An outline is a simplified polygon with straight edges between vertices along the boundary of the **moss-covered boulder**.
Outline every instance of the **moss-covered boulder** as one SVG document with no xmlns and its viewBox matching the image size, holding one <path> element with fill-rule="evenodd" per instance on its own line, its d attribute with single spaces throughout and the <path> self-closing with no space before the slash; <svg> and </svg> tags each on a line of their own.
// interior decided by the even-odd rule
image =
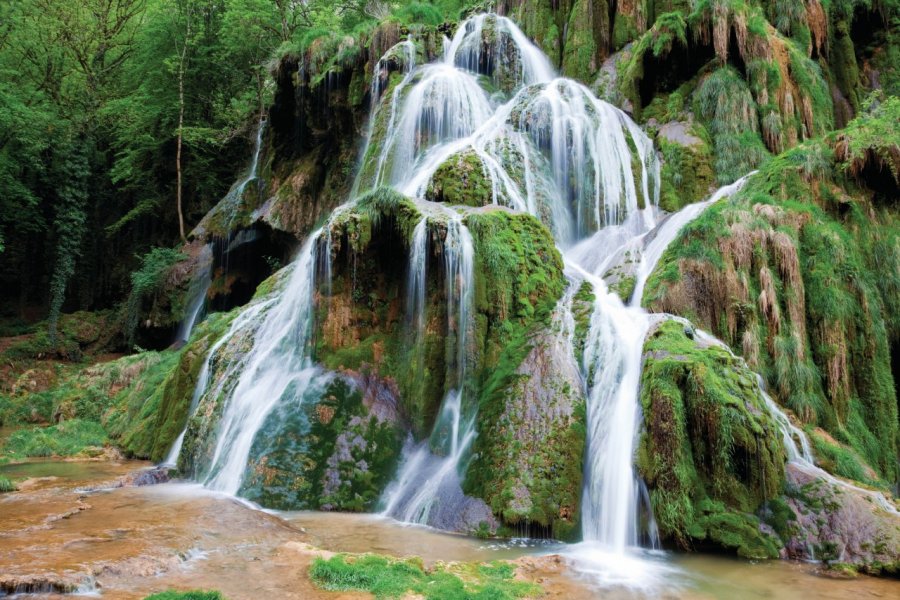
<svg viewBox="0 0 900 600">
<path fill-rule="evenodd" d="M 497 207 L 464 212 L 463 223 L 471 233 L 474 253 L 474 310 L 466 350 L 466 411 L 478 411 L 478 435 L 463 491 L 486 500 L 497 515 L 511 527 L 533 523 L 547 534 L 570 535 L 577 517 L 584 435 L 579 425 L 583 404 L 577 370 L 555 346 L 560 339 L 546 331 L 564 286 L 561 258 L 547 229 L 536 218 Z M 447 308 L 444 246 L 453 209 L 411 201 L 388 190 L 378 190 L 334 218 L 329 226 L 330 280 L 319 285 L 316 359 L 327 368 L 347 373 L 372 373 L 397 392 L 399 415 L 418 440 L 431 434 L 444 396 L 454 384 L 447 374 L 455 368 L 456 336 Z M 421 315 L 413 315 L 407 295 L 413 228 L 426 218 L 425 296 Z M 516 443 L 508 432 L 518 430 L 524 437 Z M 504 469 L 515 469 L 518 480 L 507 478 Z"/>
<path fill-rule="evenodd" d="M 568 537 L 575 531 L 581 484 L 581 463 L 584 438 L 582 423 L 584 402 L 576 365 L 571 364 L 571 355 L 563 349 L 565 334 L 552 326 L 554 308 L 561 297 L 565 283 L 562 271 L 562 262 L 549 231 L 534 217 L 497 208 L 472 212 L 464 219 L 472 234 L 476 255 L 476 313 L 478 369 L 478 433 L 473 450 L 475 454 L 463 489 L 488 501 L 495 513 L 509 525 L 527 533 Z"/>
<path fill-rule="evenodd" d="M 314 509 L 356 511 L 373 510 L 382 491 L 393 476 L 399 457 L 403 437 L 396 407 L 396 396 L 383 384 L 364 377 L 358 382 L 343 376 L 335 377 L 325 373 L 305 390 L 301 403 L 279 404 L 267 418 L 253 444 L 240 494 L 267 507 L 282 509 Z"/>
<path fill-rule="evenodd" d="M 785 543 L 787 556 L 792 559 L 821 561 L 836 570 L 894 576 L 900 573 L 900 529 L 897 516 L 881 509 L 866 491 L 842 486 L 819 478 L 799 466 L 788 464 L 787 469 L 787 486 L 785 496 L 770 503 L 766 513 Z"/>
<path fill-rule="evenodd" d="M 638 447 L 637 467 L 648 487 L 652 506 L 661 537 L 683 548 L 709 545 L 732 550 L 747 558 L 778 558 L 781 542 L 761 529 L 756 513 L 765 501 L 778 495 L 783 488 L 785 455 L 779 430 L 768 412 L 753 373 L 725 349 L 695 341 L 691 330 L 678 321 L 664 321 L 648 336 L 644 349 L 644 365 L 641 383 L 641 402 L 645 422 Z"/>
<path fill-rule="evenodd" d="M 476 207 L 484 206 L 491 203 L 493 199 L 493 186 L 481 159 L 472 149 L 465 152 L 452 156 L 438 167 L 431 180 L 426 191 L 426 198 L 433 201 L 456 205 L 464 205 Z"/>
</svg>

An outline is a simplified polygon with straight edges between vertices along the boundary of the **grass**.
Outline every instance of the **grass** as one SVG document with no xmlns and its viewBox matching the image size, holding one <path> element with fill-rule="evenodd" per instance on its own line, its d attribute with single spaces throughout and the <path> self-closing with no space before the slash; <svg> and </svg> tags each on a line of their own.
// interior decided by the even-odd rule
<svg viewBox="0 0 900 600">
<path fill-rule="evenodd" d="M 335 591 L 364 591 L 372 593 L 377 599 L 406 597 L 410 593 L 419 595 L 428 600 L 448 600 L 481 599 L 504 600 L 524 597 L 538 593 L 541 589 L 533 584 L 514 580 L 514 569 L 511 564 L 498 561 L 484 564 L 462 564 L 440 565 L 427 572 L 419 559 L 394 559 L 371 554 L 356 556 L 341 554 L 328 559 L 316 558 L 309 572 L 314 583 L 323 589 Z"/>
<path fill-rule="evenodd" d="M 16 485 L 8 478 L 4 476 L 0 476 L 0 493 L 4 493 L 16 491 L 17 489 Z"/>
<path fill-rule="evenodd" d="M 856 453 L 841 445 L 828 441 L 824 435 L 813 432 L 809 437 L 812 442 L 817 457 L 822 466 L 827 470 L 841 477 L 857 481 L 876 487 L 884 488 L 888 487 L 884 482 L 872 477 Z"/>
<path fill-rule="evenodd" d="M 15 457 L 27 457 L 74 456 L 84 453 L 87 449 L 105 446 L 109 441 L 106 432 L 100 424 L 84 420 L 75 419 L 48 427 L 35 427 L 14 432 L 7 441 L 3 449 L 5 453 Z"/>
<path fill-rule="evenodd" d="M 144 600 L 225 600 L 220 592 L 214 591 L 193 590 L 184 592 L 172 590 L 154 594 L 145 598 Z"/>
</svg>

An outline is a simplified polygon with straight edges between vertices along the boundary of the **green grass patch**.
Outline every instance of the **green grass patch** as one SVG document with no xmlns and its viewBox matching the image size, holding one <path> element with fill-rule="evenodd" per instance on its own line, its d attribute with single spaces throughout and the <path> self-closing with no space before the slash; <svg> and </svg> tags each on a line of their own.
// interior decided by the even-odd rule
<svg viewBox="0 0 900 600">
<path fill-rule="evenodd" d="M 11 435 L 4 446 L 4 452 L 14 457 L 26 457 L 73 456 L 85 453 L 90 448 L 99 448 L 105 446 L 109 440 L 106 432 L 100 424 L 89 421 L 75 419 L 48 427 L 35 427 L 17 431 Z"/>
<path fill-rule="evenodd" d="M 16 485 L 8 478 L 4 476 L 0 475 L 0 493 L 4 493 L 16 491 L 17 489 Z"/>
<path fill-rule="evenodd" d="M 867 469 L 863 462 L 855 452 L 839 444 L 830 442 L 825 437 L 813 431 L 809 437 L 812 442 L 819 463 L 828 471 L 842 477 L 861 482 L 874 487 L 889 488 L 882 480 L 871 477 L 871 470 Z"/>
<path fill-rule="evenodd" d="M 225 600 L 220 592 L 214 591 L 201 591 L 203 590 L 181 591 L 169 590 L 161 593 L 154 594 L 145 598 L 144 600 Z"/>
<path fill-rule="evenodd" d="M 533 584 L 514 580 L 514 568 L 510 563 L 496 562 L 484 564 L 461 564 L 439 565 L 429 572 L 425 570 L 420 559 L 394 559 L 371 554 L 361 556 L 337 555 L 327 560 L 317 558 L 310 569 L 310 575 L 314 583 L 323 589 L 337 591 L 364 591 L 372 593 L 377 598 L 400 598 L 410 593 L 418 594 L 428 600 L 492 599 L 497 600 L 520 598 L 539 593 L 540 588 Z"/>
</svg>

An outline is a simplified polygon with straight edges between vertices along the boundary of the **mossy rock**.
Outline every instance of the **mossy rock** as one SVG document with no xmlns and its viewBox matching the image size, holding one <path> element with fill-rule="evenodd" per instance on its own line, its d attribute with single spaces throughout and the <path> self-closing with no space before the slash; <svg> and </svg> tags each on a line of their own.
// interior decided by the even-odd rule
<svg viewBox="0 0 900 600">
<path fill-rule="evenodd" d="M 896 242 L 900 220 L 895 207 L 886 201 L 895 185 L 892 175 L 866 167 L 879 154 L 886 157 L 897 142 L 874 133 L 885 130 L 892 106 L 885 102 L 884 109 L 853 121 L 843 134 L 805 143 L 769 161 L 734 198 L 715 204 L 682 231 L 679 238 L 668 248 L 648 282 L 643 303 L 652 310 L 686 316 L 741 351 L 752 367 L 764 376 L 774 397 L 806 423 L 824 428 L 834 439 L 855 451 L 875 472 L 878 479 L 894 482 L 899 475 L 896 458 L 898 438 L 896 391 L 890 359 L 890 342 L 900 330 L 896 316 L 900 274 L 884 266 L 900 256 Z"/>
<path fill-rule="evenodd" d="M 453 156 L 440 165 L 434 174 L 425 194 L 427 199 L 452 205 L 464 205 L 476 207 L 484 206 L 492 203 L 493 199 L 492 183 L 486 172 L 481 159 L 475 152 L 470 150 Z"/>
<path fill-rule="evenodd" d="M 675 321 L 666 321 L 650 334 L 645 344 L 641 394 L 644 423 L 638 450 L 637 468 L 649 488 L 651 503 L 661 537 L 686 548 L 705 540 L 739 552 L 743 556 L 762 558 L 777 556 L 777 543 L 769 541 L 758 527 L 759 520 L 753 514 L 765 501 L 778 495 L 784 486 L 784 453 L 780 431 L 768 413 L 753 373 L 724 349 L 695 342 L 682 324 Z"/>
<path fill-rule="evenodd" d="M 356 511 L 373 510 L 378 499 L 393 475 L 399 458 L 403 435 L 398 423 L 385 420 L 371 412 L 362 400 L 362 391 L 342 377 L 334 377 L 325 372 L 303 392 L 300 401 L 281 402 L 268 417 L 254 440 L 240 494 L 269 508 L 284 509 L 314 509 Z"/>
</svg>

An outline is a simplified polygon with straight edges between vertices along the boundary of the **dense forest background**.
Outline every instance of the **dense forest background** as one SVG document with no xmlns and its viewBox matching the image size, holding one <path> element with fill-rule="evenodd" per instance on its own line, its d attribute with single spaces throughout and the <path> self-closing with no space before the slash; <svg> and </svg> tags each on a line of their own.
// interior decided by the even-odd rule
<svg viewBox="0 0 900 600">
<path fill-rule="evenodd" d="M 176 251 L 165 251 L 184 239 L 204 214 L 225 194 L 248 161 L 259 121 L 273 95 L 271 72 L 276 57 L 304 50 L 313 40 L 336 31 L 359 36 L 385 18 L 440 23 L 448 15 L 458 16 L 466 2 L 447 0 L 430 4 L 377 2 L 370 0 L 14 0 L 0 4 L 0 311 L 6 335 L 46 318 L 52 339 L 60 312 L 109 309 L 124 301 L 133 286 L 145 285 L 178 257 Z"/>
</svg>

